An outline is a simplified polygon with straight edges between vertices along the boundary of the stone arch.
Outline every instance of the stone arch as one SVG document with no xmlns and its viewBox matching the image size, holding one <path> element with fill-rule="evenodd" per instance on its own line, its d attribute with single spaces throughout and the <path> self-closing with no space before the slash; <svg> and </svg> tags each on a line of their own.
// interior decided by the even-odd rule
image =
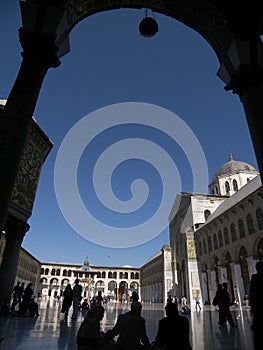
<svg viewBox="0 0 263 350">
<path fill-rule="evenodd" d="M 241 276 L 243 280 L 243 282 L 245 294 L 248 294 L 248 289 L 250 280 L 248 267 L 247 260 L 248 255 L 247 250 L 244 246 L 240 246 L 237 252 L 239 264 L 240 264 L 241 274 Z"/>
<path fill-rule="evenodd" d="M 146 7 L 150 8 L 154 11 L 173 18 L 199 33 L 210 45 L 214 50 L 220 62 L 221 62 L 224 54 L 229 47 L 235 36 L 235 34 L 224 16 L 222 11 L 218 8 L 209 0 L 205 0 L 201 2 L 189 1 L 183 7 L 181 1 L 177 0 L 173 1 L 165 2 L 158 0 L 151 0 L 150 3 L 144 1 L 132 0 L 118 0 L 98 1 L 87 0 L 80 3 L 78 0 L 68 0 L 65 6 L 68 24 L 68 30 L 69 32 L 82 20 L 94 14 L 105 11 L 121 9 L 122 8 L 141 9 Z M 231 11 L 230 6 L 228 11 Z"/>
<path fill-rule="evenodd" d="M 261 236 L 259 239 L 258 237 L 255 241 L 253 249 L 253 255 L 257 257 L 260 261 L 263 261 L 263 239 Z"/>
</svg>

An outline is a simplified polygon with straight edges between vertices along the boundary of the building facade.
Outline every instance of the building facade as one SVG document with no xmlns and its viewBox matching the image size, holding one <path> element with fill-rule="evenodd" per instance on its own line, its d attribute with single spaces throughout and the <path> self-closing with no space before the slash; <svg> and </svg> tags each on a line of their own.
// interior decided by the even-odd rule
<svg viewBox="0 0 263 350">
<path fill-rule="evenodd" d="M 168 296 L 172 291 L 172 276 L 171 253 L 171 249 L 169 245 L 164 245 L 161 250 L 156 253 L 140 268 L 140 272 L 141 294 L 141 299 L 146 302 L 165 302 Z"/>
<path fill-rule="evenodd" d="M 42 296 L 47 297 L 47 296 L 52 297 L 62 296 L 64 290 L 69 282 L 72 286 L 77 278 L 80 279 L 80 283 L 83 288 L 83 297 L 92 297 L 101 291 L 103 295 L 115 301 L 120 300 L 126 301 L 134 290 L 140 294 L 140 273 L 138 268 L 124 267 L 111 267 L 90 265 L 86 258 L 83 265 L 79 264 L 65 263 L 43 263 L 41 267 L 41 272 L 39 290 Z M 89 271 L 86 274 L 85 271 Z"/>
<path fill-rule="evenodd" d="M 206 302 L 210 303 L 214 296 L 219 283 L 227 282 L 232 301 L 236 301 L 240 304 L 244 303 L 244 298 L 249 292 L 249 284 L 252 274 L 255 273 L 255 265 L 257 261 L 263 261 L 263 190 L 259 175 L 250 181 L 221 205 L 195 233 L 195 242 L 197 251 L 199 270 L 199 275 L 203 298 Z"/>
<path fill-rule="evenodd" d="M 200 266 L 200 253 L 208 250 L 207 246 L 211 247 L 211 238 L 204 240 L 204 247 L 198 243 L 199 250 L 196 249 L 197 239 L 198 237 L 198 242 L 202 239 L 200 233 L 211 219 L 218 211 L 223 212 L 227 205 L 230 206 L 234 205 L 232 197 L 242 200 L 248 195 L 248 186 L 252 186 L 253 179 L 260 181 L 256 169 L 244 162 L 234 161 L 230 154 L 230 160 L 218 169 L 213 177 L 212 182 L 209 184 L 210 194 L 181 193 L 177 195 L 175 202 L 169 217 L 170 242 L 172 250 L 173 277 L 175 290 L 173 291 L 179 298 L 184 296 L 192 303 L 197 295 L 205 302 L 210 303 L 210 293 L 214 293 L 217 283 L 215 279 L 211 278 L 209 282 L 214 285 L 209 287 L 212 292 L 207 293 L 208 287 L 204 288 L 207 282 L 207 278 L 199 271 L 204 271 L 205 261 Z M 206 262 L 211 262 L 207 257 Z M 247 190 L 241 190 L 246 187 Z"/>
</svg>

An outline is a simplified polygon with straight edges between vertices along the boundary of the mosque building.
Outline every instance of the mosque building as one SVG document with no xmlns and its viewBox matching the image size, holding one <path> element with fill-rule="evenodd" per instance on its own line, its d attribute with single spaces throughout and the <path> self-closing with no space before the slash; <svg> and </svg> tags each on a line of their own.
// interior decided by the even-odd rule
<svg viewBox="0 0 263 350">
<path fill-rule="evenodd" d="M 245 162 L 234 160 L 231 154 L 229 161 L 221 166 L 215 173 L 209 186 L 210 194 L 187 193 L 178 193 L 169 217 L 170 242 L 172 254 L 172 263 L 174 294 L 178 297 L 185 297 L 192 303 L 197 295 L 205 303 L 210 304 L 219 283 L 227 282 L 232 300 L 242 303 L 245 296 L 248 292 L 251 275 L 255 272 L 255 262 L 263 259 L 263 191 L 259 174 L 254 167 Z"/>
</svg>

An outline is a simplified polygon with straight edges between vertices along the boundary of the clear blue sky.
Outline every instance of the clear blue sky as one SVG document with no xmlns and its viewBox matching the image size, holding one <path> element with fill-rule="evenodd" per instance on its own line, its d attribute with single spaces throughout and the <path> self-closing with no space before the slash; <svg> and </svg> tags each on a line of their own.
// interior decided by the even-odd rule
<svg viewBox="0 0 263 350">
<path fill-rule="evenodd" d="M 54 171 L 56 158 L 61 144 L 67 134 L 76 123 L 89 114 L 107 106 L 127 102 L 140 102 L 159 106 L 179 116 L 193 132 L 200 143 L 207 162 L 210 181 L 215 171 L 224 163 L 228 161 L 228 154 L 232 151 L 234 159 L 248 162 L 257 168 L 255 157 L 242 106 L 237 95 L 224 91 L 224 84 L 216 75 L 219 65 L 216 55 L 205 40 L 197 33 L 171 18 L 155 13 L 159 26 L 159 31 L 154 38 L 147 39 L 139 35 L 138 26 L 145 14 L 143 10 L 121 9 L 97 14 L 80 22 L 70 34 L 71 51 L 61 59 L 60 67 L 49 70 L 42 87 L 34 115 L 39 125 L 52 141 L 54 146 L 43 167 L 32 216 L 29 221 L 31 227 L 24 240 L 23 247 L 41 261 L 50 261 L 82 263 L 87 254 L 92 265 L 125 265 L 140 266 L 165 243 L 170 243 L 167 229 L 149 242 L 130 248 L 111 248 L 95 244 L 80 236 L 69 224 L 62 214 L 56 198 L 54 182 Z M 177 168 L 180 180 L 176 177 L 171 192 L 175 198 L 177 191 L 193 191 L 193 177 L 189 163 L 184 154 L 185 150 L 181 148 L 172 140 L 144 125 L 139 126 L 131 121 L 132 125 L 120 125 L 102 133 L 101 138 L 91 142 L 82 155 L 77 174 L 81 196 L 84 203 L 97 218 L 112 226 L 121 227 L 126 223 L 128 227 L 139 224 L 157 208 L 162 194 L 162 178 L 153 166 L 146 162 L 133 156 L 131 160 L 117 167 L 113 174 L 111 186 L 118 199 L 126 201 L 130 199 L 130 185 L 135 178 L 147 181 L 149 194 L 147 204 L 133 214 L 117 214 L 100 205 L 92 186 L 92 171 L 101 152 L 112 143 L 133 137 L 150 140 L 160 145 L 171 157 Z M 21 48 L 18 38 L 18 29 L 21 25 L 19 2 L 12 0 L 1 5 L 0 21 L 1 43 L 0 62 L 1 66 L 0 99 L 6 99 L 17 75 L 21 60 Z M 122 240 L 126 241 L 127 235 L 124 231 Z M 151 231 L 146 233 L 151 237 Z"/>
</svg>

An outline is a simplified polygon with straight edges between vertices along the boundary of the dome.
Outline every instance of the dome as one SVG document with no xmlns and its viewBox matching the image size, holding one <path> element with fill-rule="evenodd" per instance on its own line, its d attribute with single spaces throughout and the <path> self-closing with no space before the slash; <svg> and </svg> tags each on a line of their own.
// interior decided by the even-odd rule
<svg viewBox="0 0 263 350">
<path fill-rule="evenodd" d="M 229 160 L 231 161 L 229 161 L 221 166 L 215 173 L 213 177 L 213 181 L 214 180 L 218 177 L 231 174 L 238 173 L 253 173 L 257 174 L 258 173 L 256 169 L 251 165 L 245 162 L 241 161 Z"/>
</svg>

